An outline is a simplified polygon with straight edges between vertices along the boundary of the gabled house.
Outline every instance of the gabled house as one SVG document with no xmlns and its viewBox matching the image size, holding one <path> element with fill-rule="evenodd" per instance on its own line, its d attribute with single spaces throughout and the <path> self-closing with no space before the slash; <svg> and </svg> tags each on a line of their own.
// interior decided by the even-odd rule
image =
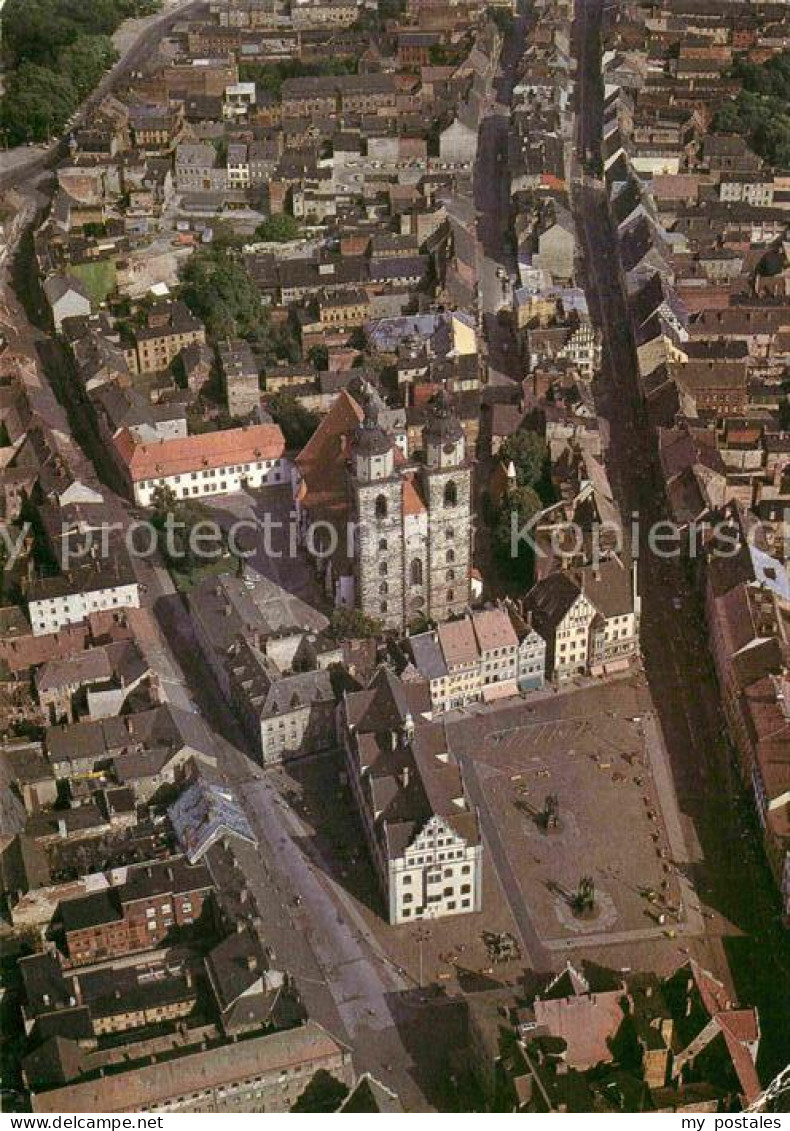
<svg viewBox="0 0 790 1131">
<path fill-rule="evenodd" d="M 337 727 L 354 796 L 391 923 L 401 923 L 480 911 L 482 896 L 482 843 L 476 814 L 466 796 L 460 766 L 449 750 L 444 726 L 424 721 L 430 716 L 430 700 L 425 682 L 403 683 L 390 670 L 381 667 L 366 690 L 346 694 L 338 708 Z"/>
</svg>

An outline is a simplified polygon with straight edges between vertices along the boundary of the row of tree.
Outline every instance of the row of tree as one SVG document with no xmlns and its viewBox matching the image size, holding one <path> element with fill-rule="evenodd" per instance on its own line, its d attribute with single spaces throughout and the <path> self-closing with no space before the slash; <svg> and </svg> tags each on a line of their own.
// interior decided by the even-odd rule
<svg viewBox="0 0 790 1131">
<path fill-rule="evenodd" d="M 759 65 L 738 57 L 730 73 L 742 83 L 742 88 L 736 97 L 719 108 L 714 118 L 714 128 L 720 132 L 735 133 L 745 137 L 754 151 L 775 167 L 786 168 L 790 166 L 790 52 L 782 52 Z"/>
<path fill-rule="evenodd" d="M 7 145 L 41 141 L 62 132 L 66 123 L 84 98 L 98 83 L 102 75 L 118 59 L 110 37 L 124 19 L 157 10 L 158 0 L 78 0 L 8 0 L 3 12 L 3 59 L 7 73 L 0 114 L 0 130 Z"/>
</svg>

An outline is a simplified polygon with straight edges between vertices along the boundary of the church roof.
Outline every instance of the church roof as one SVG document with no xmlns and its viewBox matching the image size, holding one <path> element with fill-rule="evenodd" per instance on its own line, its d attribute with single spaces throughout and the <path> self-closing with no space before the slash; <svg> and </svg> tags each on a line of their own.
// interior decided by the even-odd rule
<svg viewBox="0 0 790 1131">
<path fill-rule="evenodd" d="M 447 391 L 442 387 L 432 404 L 426 424 L 425 431 L 426 438 L 430 438 L 442 442 L 458 442 L 464 435 L 462 426 L 453 408 Z"/>
<path fill-rule="evenodd" d="M 349 437 L 363 420 L 363 410 L 346 390 L 342 390 L 318 428 L 297 458 L 296 465 L 302 477 L 300 503 L 313 514 L 342 511 L 347 508 L 346 464 L 349 454 Z"/>
<path fill-rule="evenodd" d="M 414 477 L 410 476 L 405 476 L 403 486 L 403 510 L 404 516 L 420 514 L 425 512 L 427 508 L 419 492 L 415 483 Z"/>
</svg>

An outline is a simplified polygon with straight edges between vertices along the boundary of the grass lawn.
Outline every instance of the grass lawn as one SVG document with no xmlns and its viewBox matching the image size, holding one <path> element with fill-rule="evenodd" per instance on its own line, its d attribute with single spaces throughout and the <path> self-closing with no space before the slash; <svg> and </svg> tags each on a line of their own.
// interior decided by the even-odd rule
<svg viewBox="0 0 790 1131">
<path fill-rule="evenodd" d="M 106 300 L 108 295 L 116 288 L 116 269 L 115 262 L 111 260 L 104 260 L 95 262 L 73 265 L 70 269 L 70 273 L 77 277 L 84 284 L 93 304 L 97 306 Z"/>
</svg>

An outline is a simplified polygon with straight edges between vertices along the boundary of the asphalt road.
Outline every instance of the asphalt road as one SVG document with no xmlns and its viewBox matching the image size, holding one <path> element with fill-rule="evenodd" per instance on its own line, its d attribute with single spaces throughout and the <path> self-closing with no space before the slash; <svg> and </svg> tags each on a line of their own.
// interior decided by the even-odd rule
<svg viewBox="0 0 790 1131">
<path fill-rule="evenodd" d="M 638 512 L 641 535 L 637 546 L 642 600 L 642 647 L 646 674 L 668 751 L 687 841 L 698 846 L 698 860 L 688 876 L 711 914 L 707 952 L 712 944 L 721 959 L 721 974 L 730 973 L 739 1000 L 759 1007 L 763 1034 L 759 1066 L 764 1077 L 772 1075 L 790 1059 L 790 1033 L 787 1028 L 786 1004 L 790 999 L 790 970 L 786 936 L 778 922 L 779 900 L 764 860 L 758 834 L 734 770 L 710 656 L 700 598 L 680 560 L 661 560 L 646 550 L 646 530 L 668 513 L 658 468 L 656 439 L 646 420 L 638 388 L 635 346 L 629 327 L 627 304 L 614 253 L 616 243 L 602 190 L 587 181 L 575 189 L 575 212 L 585 252 L 588 298 L 604 335 L 603 369 L 597 391 L 602 412 L 610 422 L 611 442 L 606 464 L 624 515 Z M 603 0 L 586 0 L 576 24 L 576 49 L 588 59 L 580 72 L 579 109 L 584 121 L 579 132 L 589 145 L 597 145 L 600 134 L 600 61 L 594 54 Z"/>
<path fill-rule="evenodd" d="M 506 161 L 510 106 L 520 60 L 524 50 L 529 20 L 522 10 L 514 22 L 512 31 L 505 40 L 493 86 L 493 101 L 488 115 L 481 123 L 477 157 L 474 173 L 474 193 L 477 216 L 479 301 L 488 366 L 488 381 L 494 385 L 508 385 L 522 376 L 522 366 L 510 319 L 496 317 L 501 308 L 511 309 L 512 289 L 517 279 L 517 265 L 510 240 L 510 184 Z"/>
</svg>

